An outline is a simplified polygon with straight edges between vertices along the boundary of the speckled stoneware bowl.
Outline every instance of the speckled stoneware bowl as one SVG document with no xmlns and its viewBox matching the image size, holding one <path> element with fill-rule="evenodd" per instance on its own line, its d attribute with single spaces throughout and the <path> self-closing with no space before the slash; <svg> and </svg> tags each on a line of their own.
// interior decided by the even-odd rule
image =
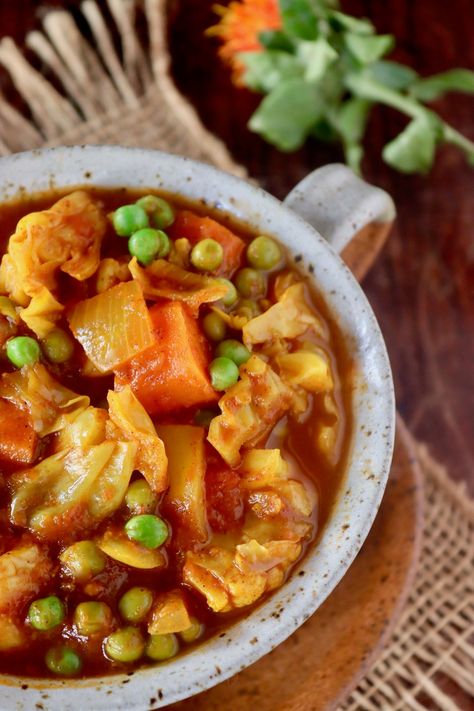
<svg viewBox="0 0 474 711">
<path fill-rule="evenodd" d="M 376 319 L 357 282 L 338 254 L 362 228 L 376 224 L 386 227 L 394 218 L 393 203 L 387 194 L 362 182 L 343 166 L 333 165 L 317 170 L 291 192 L 284 204 L 253 185 L 195 161 L 153 151 L 104 146 L 62 148 L 18 154 L 0 160 L 0 198 L 4 201 L 21 194 L 82 185 L 163 189 L 231 213 L 256 231 L 276 236 L 298 260 L 298 268 L 315 281 L 344 335 L 356 365 L 353 411 L 354 422 L 349 460 L 339 494 L 320 541 L 301 562 L 289 581 L 251 614 L 218 637 L 202 644 L 194 651 L 162 665 L 130 673 L 80 681 L 32 680 L 0 675 L 0 709 L 37 709 L 61 711 L 157 708 L 198 693 L 240 671 L 282 642 L 320 606 L 347 570 L 362 545 L 377 512 L 390 469 L 395 428 L 393 383 L 386 349 Z"/>
</svg>

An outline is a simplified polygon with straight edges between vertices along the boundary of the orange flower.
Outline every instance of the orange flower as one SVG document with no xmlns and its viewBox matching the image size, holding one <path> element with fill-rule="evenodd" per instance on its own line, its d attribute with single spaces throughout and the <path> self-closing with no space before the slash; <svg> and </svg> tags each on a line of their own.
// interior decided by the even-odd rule
<svg viewBox="0 0 474 711">
<path fill-rule="evenodd" d="M 267 30 L 277 30 L 282 28 L 282 22 L 278 4 L 278 0 L 243 0 L 231 2 L 228 7 L 216 6 L 216 11 L 221 17 L 220 22 L 209 30 L 209 34 L 219 37 L 223 43 L 218 53 L 224 61 L 232 66 L 234 81 L 238 83 L 244 67 L 237 57 L 240 52 L 261 51 L 263 48 L 258 39 L 260 32 Z"/>
</svg>

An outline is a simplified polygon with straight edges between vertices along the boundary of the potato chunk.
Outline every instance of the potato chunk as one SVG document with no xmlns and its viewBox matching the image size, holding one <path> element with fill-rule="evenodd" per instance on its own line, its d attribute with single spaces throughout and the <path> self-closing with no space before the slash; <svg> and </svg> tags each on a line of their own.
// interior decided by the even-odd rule
<svg viewBox="0 0 474 711">
<path fill-rule="evenodd" d="M 45 548 L 36 544 L 24 544 L 0 556 L 0 613 L 7 613 L 17 609 L 37 595 L 43 586 L 47 583 L 53 572 L 53 564 L 49 559 Z"/>
<path fill-rule="evenodd" d="M 188 629 L 192 624 L 185 602 L 183 594 L 180 590 L 173 590 L 162 594 L 157 598 L 153 606 L 151 620 L 148 626 L 148 632 L 153 635 L 175 633 Z"/>
<path fill-rule="evenodd" d="M 178 532 L 181 527 L 185 529 L 185 536 L 203 542 L 208 538 L 205 491 L 205 475 L 206 467 L 204 445 L 204 428 L 186 425 L 162 425 L 157 427 L 157 431 L 164 443 L 168 461 L 169 488 L 165 498 L 165 505 L 172 513 L 177 522 Z"/>
</svg>

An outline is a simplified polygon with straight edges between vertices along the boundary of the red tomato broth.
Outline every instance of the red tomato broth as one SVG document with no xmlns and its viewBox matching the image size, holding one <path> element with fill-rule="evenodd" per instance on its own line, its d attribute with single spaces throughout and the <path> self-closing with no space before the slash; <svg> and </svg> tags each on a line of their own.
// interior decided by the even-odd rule
<svg viewBox="0 0 474 711">
<path fill-rule="evenodd" d="M 121 621 L 117 605 L 118 599 L 129 587 L 142 585 L 161 592 L 176 588 L 182 556 L 172 536 L 164 546 L 169 562 L 167 569 L 139 570 L 108 559 L 105 570 L 93 579 L 97 589 L 93 595 L 86 595 L 82 589 L 69 584 L 58 568 L 54 578 L 34 599 L 57 593 L 66 603 L 67 613 L 62 637 L 56 630 L 41 632 L 32 629 L 28 646 L 17 651 L 0 652 L 0 672 L 36 678 L 53 676 L 44 665 L 44 654 L 52 644 L 67 642 L 80 653 L 83 663 L 81 676 L 97 676 L 122 670 L 131 671 L 138 665 L 112 662 L 104 657 L 101 639 L 81 638 L 74 632 L 71 621 L 74 608 L 80 602 L 87 600 L 103 601 L 110 605 L 117 627 L 129 624 Z M 352 362 L 343 338 L 322 297 L 313 287 L 306 286 L 306 295 L 312 309 L 330 330 L 329 351 L 340 421 L 335 459 L 330 463 L 318 454 L 315 447 L 308 447 L 308 438 L 314 438 L 313 426 L 318 414 L 318 396 L 314 396 L 311 411 L 303 424 L 284 417 L 269 437 L 266 446 L 281 448 L 283 456 L 292 463 L 292 477 L 312 484 L 318 492 L 317 505 L 311 516 L 314 531 L 311 539 L 303 541 L 302 559 L 320 537 L 338 491 L 347 460 L 351 429 Z M 242 521 L 242 496 L 238 484 L 238 476 L 210 446 L 205 446 L 209 454 L 206 478 L 207 502 L 209 524 L 217 535 L 229 526 L 230 533 Z M 65 365 L 48 364 L 48 370 L 59 381 L 72 390 L 90 397 L 92 406 L 104 406 L 108 389 L 113 389 L 113 374 L 95 378 L 82 376 L 78 371 L 83 361 L 83 350 L 76 341 L 74 357 Z M 181 584 L 190 613 L 205 625 L 204 635 L 196 642 L 181 646 L 180 654 L 193 649 L 203 640 L 225 632 L 228 625 L 248 615 L 264 602 L 268 595 L 250 606 L 220 614 L 213 613 L 208 607 L 204 597 L 188 586 Z M 53 191 L 0 206 L 0 249 L 3 253 L 19 219 L 30 212 L 47 208 L 66 192 Z M 0 554 L 9 550 L 20 541 L 33 538 L 31 534 L 9 523 L 5 510 L 9 499 L 8 476 L 25 467 L 0 463 Z M 210 208 L 204 203 L 190 205 L 179 197 L 156 193 L 168 200 L 178 209 L 183 208 L 216 219 L 247 242 L 256 235 L 244 225 Z M 94 278 L 79 282 L 61 273 L 59 281 L 59 298 L 68 308 L 83 299 L 94 295 Z M 155 191 L 109 190 L 86 187 L 87 192 L 102 202 L 107 212 Z M 127 252 L 127 240 L 116 236 L 110 224 L 102 244 L 101 257 L 116 257 Z M 193 424 L 197 407 L 156 415 L 152 419 L 158 424 Z M 112 522 L 123 525 L 127 518 L 127 510 L 123 507 L 92 531 L 86 531 L 79 539 L 97 536 Z M 54 434 L 41 442 L 41 458 L 48 456 L 54 441 Z M 13 368 L 1 350 L 0 372 L 12 372 Z M 54 561 L 64 545 L 50 544 L 50 558 Z M 17 619 L 25 619 L 29 603 L 17 611 Z M 18 334 L 31 335 L 30 331 L 20 322 Z M 164 516 L 172 530 L 176 523 L 171 514 Z M 65 315 L 57 325 L 68 331 Z M 318 338 L 305 336 L 299 340 L 311 340 L 319 346 Z M 235 332 L 229 331 L 227 338 L 239 337 Z M 284 436 L 278 434 L 286 426 Z M 147 663 L 145 657 L 138 664 Z M 157 507 L 160 512 L 161 497 Z M 203 306 L 201 315 L 207 311 Z"/>
</svg>

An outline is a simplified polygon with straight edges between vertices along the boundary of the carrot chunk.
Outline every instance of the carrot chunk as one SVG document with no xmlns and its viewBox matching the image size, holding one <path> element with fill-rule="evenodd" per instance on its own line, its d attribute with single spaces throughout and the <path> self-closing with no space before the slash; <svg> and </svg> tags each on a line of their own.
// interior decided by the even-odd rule
<svg viewBox="0 0 474 711">
<path fill-rule="evenodd" d="M 169 230 L 169 234 L 174 238 L 187 238 L 190 242 L 193 245 L 203 239 L 209 238 L 213 239 L 221 245 L 224 251 L 224 257 L 222 265 L 216 272 L 219 275 L 229 277 L 240 267 L 242 255 L 245 245 L 244 241 L 227 228 L 211 218 L 207 217 L 202 217 L 190 211 L 184 210 L 179 212 L 173 225 Z"/>
<path fill-rule="evenodd" d="M 184 408 L 217 402 L 218 396 L 211 385 L 207 370 L 208 362 L 208 347 L 196 320 L 192 317 L 183 303 L 175 301 L 156 304 L 150 311 L 155 339 L 155 343 L 120 367 L 115 371 L 117 390 L 128 383 L 149 414 L 165 413 Z"/>
<path fill-rule="evenodd" d="M 4 398 L 0 398 L 0 463 L 17 464 L 28 464 L 34 462 L 38 440 L 29 414 Z"/>
</svg>

